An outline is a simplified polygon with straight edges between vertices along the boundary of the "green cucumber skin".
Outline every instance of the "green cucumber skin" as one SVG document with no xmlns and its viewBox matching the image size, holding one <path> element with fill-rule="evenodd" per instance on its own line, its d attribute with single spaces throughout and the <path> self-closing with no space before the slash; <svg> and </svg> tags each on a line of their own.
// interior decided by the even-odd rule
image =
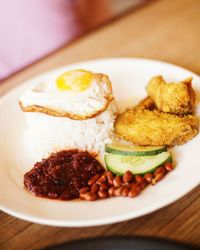
<svg viewBox="0 0 200 250">
<path fill-rule="evenodd" d="M 158 167 L 162 166 L 167 163 L 172 163 L 173 161 L 172 155 L 171 154 L 167 160 L 156 166 L 152 169 L 149 171 L 147 171 L 135 174 L 136 175 L 140 174 L 143 175 L 147 173 L 151 173 L 155 171 Z M 111 166 L 108 166 L 106 162 L 106 156 L 105 154 L 104 160 L 106 164 L 107 169 L 111 171 L 112 172 L 117 175 L 121 175 L 122 176 L 125 172 L 119 172 L 115 170 L 116 169 Z M 127 170 L 128 170 L 127 168 L 126 172 Z M 134 173 L 133 174 L 134 176 Z"/>
<path fill-rule="evenodd" d="M 110 148 L 110 147 L 106 145 L 105 148 L 105 152 L 108 153 L 121 155 L 130 156 L 149 156 L 156 155 L 165 151 L 167 151 L 167 149 L 168 148 L 164 147 L 160 149 L 149 151 L 131 151 L 133 152 L 124 151 L 112 148 Z"/>
</svg>

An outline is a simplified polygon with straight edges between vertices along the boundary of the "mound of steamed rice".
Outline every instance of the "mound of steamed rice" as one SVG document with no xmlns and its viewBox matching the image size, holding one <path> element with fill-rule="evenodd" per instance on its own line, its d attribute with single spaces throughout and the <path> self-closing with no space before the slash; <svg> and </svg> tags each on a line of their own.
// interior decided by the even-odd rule
<svg viewBox="0 0 200 250">
<path fill-rule="evenodd" d="M 24 143 L 26 148 L 35 160 L 39 160 L 43 158 L 48 157 L 51 153 L 66 149 L 76 149 L 85 150 L 96 153 L 100 155 L 104 152 L 105 143 L 110 143 L 114 127 L 115 112 L 116 112 L 114 101 L 112 101 L 109 105 L 107 109 L 101 114 L 93 118 L 85 120 L 73 120 L 69 118 L 64 117 L 60 117 L 50 116 L 42 113 L 32 112 L 26 112 L 27 127 L 24 133 Z"/>
</svg>

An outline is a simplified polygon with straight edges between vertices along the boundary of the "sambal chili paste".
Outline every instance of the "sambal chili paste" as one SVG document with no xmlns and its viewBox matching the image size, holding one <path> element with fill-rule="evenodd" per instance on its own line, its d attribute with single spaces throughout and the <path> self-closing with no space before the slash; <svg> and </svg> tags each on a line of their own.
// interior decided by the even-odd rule
<svg viewBox="0 0 200 250">
<path fill-rule="evenodd" d="M 79 191 L 82 187 L 87 186 L 88 180 L 95 174 L 104 172 L 104 169 L 101 165 L 92 155 L 87 152 L 81 152 L 77 150 L 70 150 L 66 151 L 61 151 L 57 153 L 51 154 L 48 158 L 44 159 L 40 162 L 37 162 L 31 170 L 24 175 L 24 184 L 26 189 L 36 196 L 49 198 L 54 199 L 68 200 L 73 199 L 79 197 Z"/>
</svg>

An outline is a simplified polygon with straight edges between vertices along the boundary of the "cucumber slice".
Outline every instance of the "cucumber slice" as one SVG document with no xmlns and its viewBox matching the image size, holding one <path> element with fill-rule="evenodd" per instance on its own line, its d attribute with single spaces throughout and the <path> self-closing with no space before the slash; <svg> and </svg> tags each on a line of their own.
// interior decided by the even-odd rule
<svg viewBox="0 0 200 250">
<path fill-rule="evenodd" d="M 167 162 L 172 162 L 172 157 L 170 152 L 162 152 L 162 153 L 152 156 L 126 156 L 114 154 L 106 154 L 105 157 L 105 162 L 108 169 L 109 170 L 118 175 L 122 175 L 128 170 L 132 172 L 134 174 L 144 174 L 149 172 L 153 172 L 156 168 L 166 163 Z"/>
<path fill-rule="evenodd" d="M 122 155 L 137 156 L 149 156 L 158 154 L 162 152 L 167 151 L 167 148 L 164 146 L 130 146 L 126 145 L 110 144 L 106 144 L 105 147 L 105 152 L 109 153 Z"/>
</svg>

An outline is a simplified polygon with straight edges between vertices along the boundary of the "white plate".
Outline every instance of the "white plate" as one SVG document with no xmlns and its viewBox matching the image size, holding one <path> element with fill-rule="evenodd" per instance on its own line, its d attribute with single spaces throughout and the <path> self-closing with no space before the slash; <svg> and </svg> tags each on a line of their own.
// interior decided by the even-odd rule
<svg viewBox="0 0 200 250">
<path fill-rule="evenodd" d="M 34 222 L 39 223 L 57 226 L 63 226 L 78 227 L 99 225 L 112 223 L 127 220 L 141 216 L 161 208 L 177 200 L 198 185 L 200 181 L 200 172 L 198 156 L 200 145 L 200 137 L 199 135 L 184 145 L 172 148 L 173 154 L 176 161 L 176 169 L 166 176 L 166 178 L 155 186 L 147 188 L 141 195 L 134 199 L 126 198 L 113 198 L 91 202 L 81 201 L 77 200 L 71 201 L 57 201 L 34 197 L 23 189 L 23 176 L 25 172 L 32 168 L 34 162 L 27 154 L 22 144 L 22 132 L 25 126 L 25 122 L 24 115 L 21 111 L 17 102 L 19 94 L 31 84 L 47 78 L 53 73 L 74 68 L 82 68 L 97 72 L 101 72 L 109 75 L 113 85 L 113 89 L 117 104 L 120 111 L 129 106 L 130 107 L 137 103 L 140 99 L 145 97 L 145 87 L 149 79 L 155 75 L 163 75 L 168 81 L 179 81 L 189 76 L 193 76 L 194 80 L 194 87 L 197 93 L 200 93 L 200 78 L 192 72 L 170 64 L 152 60 L 128 58 L 112 58 L 85 62 L 64 67 L 41 75 L 19 86 L 0 99 L 0 181 L 1 185 L 0 192 L 0 208 L 7 213 L 22 219 Z M 197 113 L 199 116 L 200 110 L 200 106 L 198 103 Z"/>
</svg>

